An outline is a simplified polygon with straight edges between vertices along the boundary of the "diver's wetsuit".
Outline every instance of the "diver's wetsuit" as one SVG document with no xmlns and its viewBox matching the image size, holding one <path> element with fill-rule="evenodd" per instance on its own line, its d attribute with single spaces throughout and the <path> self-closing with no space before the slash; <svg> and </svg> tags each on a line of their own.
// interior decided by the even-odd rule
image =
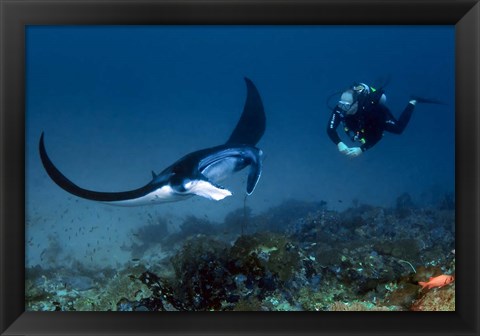
<svg viewBox="0 0 480 336">
<path fill-rule="evenodd" d="M 331 140 L 336 144 L 341 142 L 340 138 L 336 130 L 341 121 L 343 122 L 346 132 L 352 140 L 361 142 L 363 144 L 359 147 L 364 151 L 374 146 L 383 136 L 383 132 L 386 131 L 397 134 L 401 134 L 404 130 L 409 121 L 415 106 L 409 102 L 398 120 L 394 117 L 386 106 L 381 104 L 370 105 L 369 107 L 359 107 L 357 112 L 352 115 L 348 115 L 337 106 L 334 109 L 327 125 L 327 133 Z"/>
</svg>

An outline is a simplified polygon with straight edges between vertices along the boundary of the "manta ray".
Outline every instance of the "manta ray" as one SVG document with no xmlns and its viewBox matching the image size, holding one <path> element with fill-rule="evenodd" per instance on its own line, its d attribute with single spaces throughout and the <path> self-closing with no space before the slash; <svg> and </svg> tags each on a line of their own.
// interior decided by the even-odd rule
<svg viewBox="0 0 480 336">
<path fill-rule="evenodd" d="M 105 192 L 88 190 L 80 187 L 67 178 L 53 163 L 47 154 L 44 142 L 44 132 L 40 135 L 39 148 L 40 158 L 45 169 L 50 178 L 60 187 L 69 193 L 81 198 L 113 205 L 126 206 L 148 205 L 182 200 L 195 195 L 218 201 L 233 194 L 218 183 L 235 173 L 249 166 L 246 190 L 248 195 L 252 194 L 258 182 L 262 172 L 262 160 L 263 152 L 255 146 L 263 135 L 266 127 L 266 119 L 263 104 L 258 90 L 250 79 L 245 78 L 247 89 L 247 95 L 242 114 L 236 126 L 228 139 L 224 144 L 192 152 L 182 157 L 158 174 L 152 172 L 152 180 L 140 188 L 128 191 L 114 192 Z"/>
</svg>

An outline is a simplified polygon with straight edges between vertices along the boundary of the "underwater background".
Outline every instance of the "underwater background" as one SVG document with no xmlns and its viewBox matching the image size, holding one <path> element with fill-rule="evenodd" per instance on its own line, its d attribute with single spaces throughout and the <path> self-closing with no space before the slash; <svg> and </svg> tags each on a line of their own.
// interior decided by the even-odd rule
<svg viewBox="0 0 480 336">
<path fill-rule="evenodd" d="M 432 276 L 454 273 L 455 250 L 455 31 L 453 26 L 30 26 L 26 29 L 26 310 L 451 310 L 454 305 L 454 283 L 440 289 L 424 290 L 417 284 Z M 101 191 L 122 191 L 138 188 L 151 180 L 151 170 L 158 172 L 189 152 L 222 144 L 228 139 L 242 112 L 246 96 L 244 77 L 250 78 L 261 94 L 267 120 L 266 132 L 257 145 L 265 154 L 262 176 L 253 194 L 245 200 L 246 174 L 244 170 L 222 184 L 234 194 L 218 202 L 195 196 L 180 202 L 138 207 L 116 207 L 77 198 L 56 186 L 44 171 L 38 152 L 39 135 L 45 131 L 45 144 L 51 159 L 68 178 L 83 188 Z M 413 94 L 441 100 L 445 105 L 418 104 L 405 131 L 400 135 L 386 133 L 380 143 L 357 158 L 347 159 L 326 135 L 327 121 L 341 91 L 358 81 L 377 87 L 385 86 L 388 107 L 397 118 Z M 445 299 L 440 306 L 428 306 L 428 296 Z M 349 147 L 354 145 L 338 127 L 338 134 Z"/>
</svg>

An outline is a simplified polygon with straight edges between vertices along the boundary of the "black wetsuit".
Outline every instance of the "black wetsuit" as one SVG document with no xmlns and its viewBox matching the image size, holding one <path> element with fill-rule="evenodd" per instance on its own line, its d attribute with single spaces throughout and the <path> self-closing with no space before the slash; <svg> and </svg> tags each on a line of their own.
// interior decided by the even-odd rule
<svg viewBox="0 0 480 336">
<path fill-rule="evenodd" d="M 381 104 L 360 104 L 356 113 L 352 115 L 348 115 L 337 106 L 333 111 L 327 126 L 327 133 L 331 140 L 336 144 L 341 142 L 340 138 L 336 130 L 341 121 L 343 123 L 345 130 L 352 140 L 359 141 L 362 145 L 359 147 L 364 151 L 374 146 L 382 137 L 384 131 L 397 134 L 401 134 L 404 130 L 409 121 L 415 106 L 409 102 L 398 120 L 393 116 L 388 108 Z"/>
</svg>

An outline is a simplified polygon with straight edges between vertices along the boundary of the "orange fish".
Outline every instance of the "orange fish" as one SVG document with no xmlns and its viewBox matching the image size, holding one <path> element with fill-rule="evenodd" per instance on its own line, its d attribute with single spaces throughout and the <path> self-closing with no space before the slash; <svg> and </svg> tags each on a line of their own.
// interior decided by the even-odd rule
<svg viewBox="0 0 480 336">
<path fill-rule="evenodd" d="M 440 288 L 444 286 L 449 284 L 454 281 L 454 276 L 450 275 L 440 275 L 435 277 L 431 277 L 428 282 L 418 282 L 418 284 L 422 286 L 422 289 L 426 288 L 429 289 L 436 287 Z"/>
</svg>

